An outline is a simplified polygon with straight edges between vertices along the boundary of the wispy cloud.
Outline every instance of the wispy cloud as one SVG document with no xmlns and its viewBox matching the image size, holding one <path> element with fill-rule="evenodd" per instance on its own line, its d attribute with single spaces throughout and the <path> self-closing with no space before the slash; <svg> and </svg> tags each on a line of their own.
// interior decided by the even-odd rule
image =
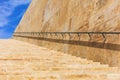
<svg viewBox="0 0 120 80">
<path fill-rule="evenodd" d="M 13 12 L 16 7 L 21 5 L 30 3 L 31 0 L 4 0 L 0 1 L 0 27 L 3 27 L 8 24 L 9 20 L 8 18 Z"/>
<path fill-rule="evenodd" d="M 14 6 L 16 6 L 29 3 L 30 2 L 32 1 L 30 0 L 9 0 L 9 4 L 10 3 Z"/>
</svg>

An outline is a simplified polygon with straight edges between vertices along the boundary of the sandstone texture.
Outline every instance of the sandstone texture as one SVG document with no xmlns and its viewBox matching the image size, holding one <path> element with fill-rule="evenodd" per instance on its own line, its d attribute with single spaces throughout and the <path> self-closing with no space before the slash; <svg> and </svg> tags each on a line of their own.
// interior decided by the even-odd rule
<svg viewBox="0 0 120 80">
<path fill-rule="evenodd" d="M 120 80 L 120 69 L 116 67 L 110 67 L 107 65 L 102 65 L 98 62 L 94 62 L 90 60 L 84 59 L 59 52 L 51 50 L 34 45 L 19 41 L 11 39 L 9 40 L 0 40 L 0 80 Z"/>
<path fill-rule="evenodd" d="M 17 28 L 15 32 L 86 32 L 119 32 L 120 30 L 120 0 L 32 0 L 32 1 L 28 9 Z M 103 63 L 108 64 L 111 66 L 120 66 L 120 35 L 118 34 L 108 34 L 110 35 L 106 35 L 106 40 L 105 44 L 103 41 L 103 37 L 100 35 L 92 35 L 93 40 L 92 38 L 91 42 L 88 35 L 81 35 L 80 40 L 78 39 L 77 35 L 72 35 L 72 40 L 74 41 L 69 41 L 67 37 L 69 36 L 67 34 L 64 39 L 66 40 L 66 42 L 60 40 L 53 36 L 47 36 L 50 38 L 44 39 L 46 38 L 40 39 L 17 37 L 12 37 L 15 39 L 26 41 L 32 43 L 51 49 L 71 54 L 72 55 L 80 57 L 85 58 Z M 61 38 L 61 36 L 58 37 Z"/>
</svg>

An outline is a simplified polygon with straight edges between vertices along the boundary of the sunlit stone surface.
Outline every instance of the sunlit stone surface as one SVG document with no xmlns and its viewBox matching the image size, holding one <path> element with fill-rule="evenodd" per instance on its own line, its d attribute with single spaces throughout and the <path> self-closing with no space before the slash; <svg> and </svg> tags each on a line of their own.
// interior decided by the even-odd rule
<svg viewBox="0 0 120 80">
<path fill-rule="evenodd" d="M 41 47 L 36 46 L 31 44 L 26 43 L 10 39 L 11 40 L 0 40 L 0 80 L 120 80 L 120 71 L 118 68 L 114 67 L 110 67 L 107 65 L 100 64 L 99 62 L 94 62 L 90 60 L 84 59 L 59 52 L 58 52 Z"/>
<path fill-rule="evenodd" d="M 120 32 L 120 0 L 32 0 L 32 1 L 27 11 L 21 21 L 16 30 L 18 32 L 71 32 L 98 32 Z M 108 64 L 111 66 L 119 66 L 120 68 L 120 35 L 116 34 L 112 34 L 106 35 L 106 41 L 104 44 L 104 40 L 102 36 L 103 35 L 92 35 L 92 40 L 90 40 L 88 35 L 87 34 L 85 35 L 80 35 L 80 40 L 78 36 L 76 35 L 72 35 L 72 44 L 69 44 L 68 35 L 65 35 L 64 40 L 68 40 L 68 42 L 61 41 L 62 37 L 59 34 L 59 39 L 54 36 L 49 36 L 48 35 L 49 39 L 39 39 L 39 40 L 32 38 L 14 37 L 14 39 L 18 39 L 19 40 L 24 41 L 48 48 L 54 50 L 68 53 L 72 55 L 80 57 L 85 58 L 103 63 Z M 61 40 L 59 41 L 55 42 L 54 38 L 55 39 L 56 39 Z M 81 42 L 77 43 L 75 41 L 79 41 Z"/>
</svg>

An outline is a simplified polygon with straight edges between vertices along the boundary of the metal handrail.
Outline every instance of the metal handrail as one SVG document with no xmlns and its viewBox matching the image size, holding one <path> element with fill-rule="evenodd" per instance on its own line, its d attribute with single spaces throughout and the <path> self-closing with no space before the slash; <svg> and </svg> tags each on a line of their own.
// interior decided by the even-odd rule
<svg viewBox="0 0 120 80">
<path fill-rule="evenodd" d="M 15 32 L 15 34 L 120 34 L 120 32 Z"/>
<path fill-rule="evenodd" d="M 14 36 L 23 36 L 23 34 L 28 35 L 26 34 L 35 35 L 41 35 L 45 36 L 50 35 L 52 36 L 53 34 L 58 37 L 58 35 L 61 35 L 64 39 L 64 35 L 67 34 L 69 35 L 69 40 L 71 40 L 72 36 L 70 35 L 74 34 L 77 34 L 80 40 L 80 35 L 83 34 L 88 34 L 88 35 L 90 39 L 91 40 L 92 40 L 92 36 L 93 34 L 97 34 L 102 35 L 102 36 L 104 40 L 105 43 L 106 39 L 106 34 L 120 34 L 120 32 L 16 32 L 15 31 Z"/>
</svg>

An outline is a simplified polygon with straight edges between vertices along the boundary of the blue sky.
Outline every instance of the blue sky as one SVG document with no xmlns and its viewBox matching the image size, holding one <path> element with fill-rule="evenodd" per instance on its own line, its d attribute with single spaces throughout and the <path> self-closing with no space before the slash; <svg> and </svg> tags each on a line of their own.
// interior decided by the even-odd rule
<svg viewBox="0 0 120 80">
<path fill-rule="evenodd" d="M 2 39 L 11 38 L 14 31 L 19 23 L 21 19 L 28 7 L 31 1 L 32 0 L 0 0 L 0 39 Z"/>
</svg>

